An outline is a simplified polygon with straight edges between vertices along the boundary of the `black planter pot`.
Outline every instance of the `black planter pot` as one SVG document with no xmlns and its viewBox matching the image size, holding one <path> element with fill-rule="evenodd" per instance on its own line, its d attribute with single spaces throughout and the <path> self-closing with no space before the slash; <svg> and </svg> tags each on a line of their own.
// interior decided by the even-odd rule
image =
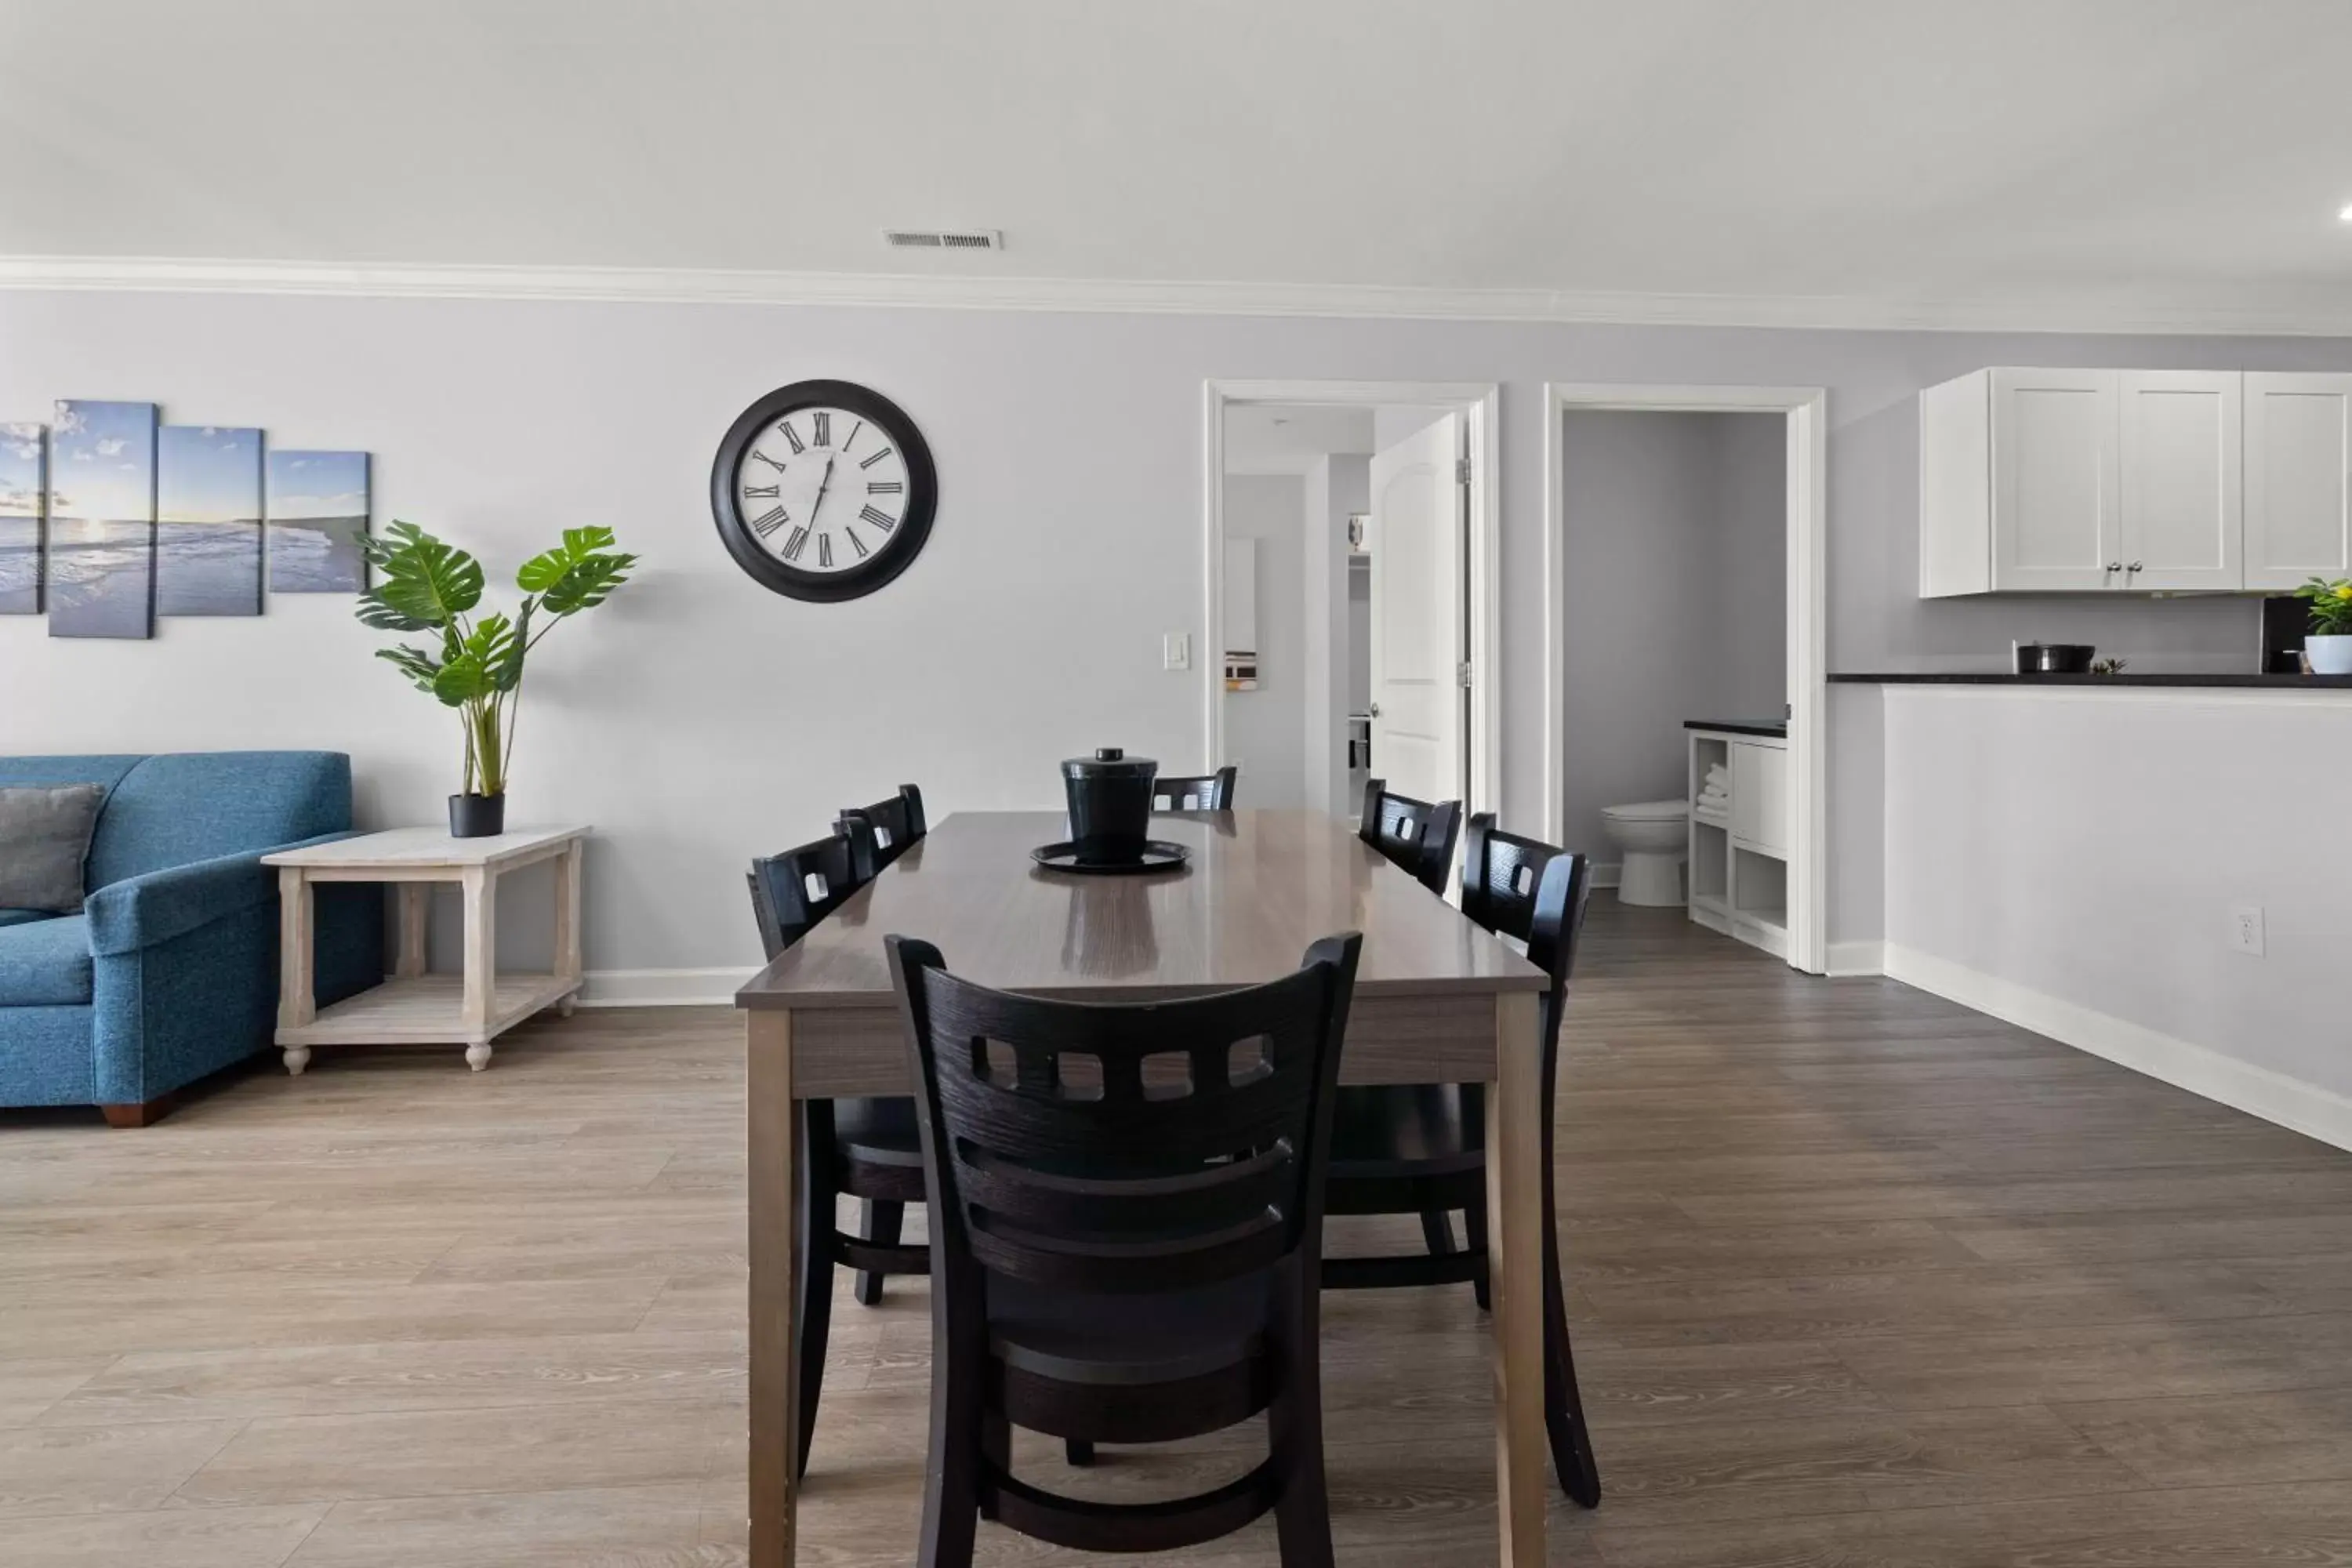
<svg viewBox="0 0 2352 1568">
<path fill-rule="evenodd" d="M 1143 858 L 1150 824 L 1152 787 L 1158 764 L 1153 759 L 1127 757 L 1120 748 L 1102 748 L 1090 759 L 1071 759 L 1062 763 L 1071 835 L 1080 860 L 1091 865 L 1131 864 Z"/>
<path fill-rule="evenodd" d="M 488 795 L 460 793 L 448 797 L 450 833 L 453 837 L 464 838 L 499 836 L 503 831 L 505 797 L 503 794 Z"/>
</svg>

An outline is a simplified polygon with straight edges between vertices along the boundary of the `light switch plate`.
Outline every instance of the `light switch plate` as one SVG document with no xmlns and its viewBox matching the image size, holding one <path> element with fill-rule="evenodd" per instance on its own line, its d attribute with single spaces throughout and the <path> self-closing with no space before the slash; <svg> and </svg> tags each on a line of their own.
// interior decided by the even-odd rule
<svg viewBox="0 0 2352 1568">
<path fill-rule="evenodd" d="M 2258 956 L 2265 954 L 2264 911 L 2260 906 L 2235 906 L 2228 911 L 2227 944 L 2233 951 Z"/>
<path fill-rule="evenodd" d="M 1172 632 L 1165 635 L 1163 640 L 1163 668 L 1168 670 L 1185 670 L 1190 668 L 1192 662 L 1189 633 Z"/>
</svg>

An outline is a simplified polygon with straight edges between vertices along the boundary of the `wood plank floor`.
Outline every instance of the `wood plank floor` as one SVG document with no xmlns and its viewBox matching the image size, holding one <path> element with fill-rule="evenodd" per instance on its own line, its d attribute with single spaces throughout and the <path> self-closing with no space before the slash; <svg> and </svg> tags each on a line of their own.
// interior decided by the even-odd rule
<svg viewBox="0 0 2352 1568">
<path fill-rule="evenodd" d="M 1559 1176 L 1579 1360 L 1609 1497 L 1596 1515 L 1558 1504 L 1553 1561 L 1627 1568 L 2060 1568 L 2352 1563 L 2352 1158 L 1885 981 L 1812 981 L 1672 916 L 1597 904 L 1565 1079 Z M 257 1071 L 142 1132 L 109 1132 L 91 1113 L 0 1113 L 0 1563 L 52 1568 L 373 1568 L 725 1564 L 743 1557 L 743 1216 L 740 1027 L 723 1010 L 639 1010 L 537 1023 L 504 1038 L 491 1071 L 469 1075 L 455 1051 L 321 1054 L 304 1079 Z M 1483 1328 L 1464 1289 L 1328 1299 L 1331 1489 L 1343 1563 L 1453 1565 L 1492 1562 L 1492 1434 Z M 918 1517 L 929 1332 L 922 1284 L 898 1281 L 877 1311 L 839 1297 L 825 1405 L 803 1510 L 803 1563 L 846 1568 L 908 1562 Z M 1120 1498 L 1219 1477 L 1241 1466 L 1247 1435 L 1071 1476 L 1042 1443 L 1019 1458 L 1055 1484 Z M 1270 1523 L 1179 1562 L 1273 1564 Z M 1089 1562 L 982 1527 L 984 1562 Z"/>
</svg>

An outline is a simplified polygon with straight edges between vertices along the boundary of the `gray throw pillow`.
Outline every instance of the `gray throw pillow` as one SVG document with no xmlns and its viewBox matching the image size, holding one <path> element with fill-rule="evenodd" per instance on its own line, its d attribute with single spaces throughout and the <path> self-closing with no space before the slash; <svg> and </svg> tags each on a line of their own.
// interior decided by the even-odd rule
<svg viewBox="0 0 2352 1568">
<path fill-rule="evenodd" d="M 0 786 L 0 908 L 27 909 L 63 914 L 77 913 L 83 906 L 84 865 L 106 789 L 93 783 L 54 786 Z"/>
</svg>

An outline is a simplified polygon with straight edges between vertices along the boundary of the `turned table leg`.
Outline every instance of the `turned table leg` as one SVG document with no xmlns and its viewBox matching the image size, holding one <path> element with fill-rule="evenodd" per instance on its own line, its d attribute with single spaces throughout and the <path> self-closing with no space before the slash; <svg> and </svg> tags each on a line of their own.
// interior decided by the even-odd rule
<svg viewBox="0 0 2352 1568">
<path fill-rule="evenodd" d="M 496 871 L 478 866 L 464 868 L 461 885 L 464 917 L 463 999 L 460 1022 L 465 1032 L 482 1036 L 467 1044 L 466 1058 L 472 1070 L 484 1070 L 492 1058 L 492 1047 L 487 1039 L 496 1010 Z"/>
<path fill-rule="evenodd" d="M 281 984 L 278 1023 L 280 1030 L 306 1027 L 316 1019 L 315 973 L 315 910 L 312 887 L 300 867 L 280 867 Z M 299 1076 L 310 1062 L 311 1052 L 306 1045 L 289 1045 L 282 1047 L 283 1062 L 289 1075 Z"/>
</svg>

